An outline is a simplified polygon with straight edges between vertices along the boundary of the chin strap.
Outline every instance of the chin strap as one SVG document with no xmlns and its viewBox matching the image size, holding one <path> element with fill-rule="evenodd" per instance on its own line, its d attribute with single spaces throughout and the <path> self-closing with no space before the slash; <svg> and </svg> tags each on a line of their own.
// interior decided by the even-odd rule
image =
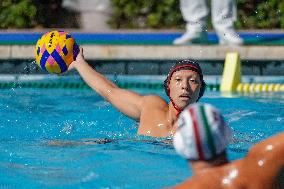
<svg viewBox="0 0 284 189">
<path fill-rule="evenodd" d="M 170 88 L 168 86 L 168 93 L 169 95 L 168 95 L 171 102 L 174 108 L 177 112 L 176 116 L 179 117 L 179 116 L 182 111 L 182 109 L 177 106 L 172 99 L 170 95 Z"/>
<path fill-rule="evenodd" d="M 182 111 L 182 109 L 177 106 L 173 101 L 171 97 L 169 97 L 170 100 L 174 108 L 177 112 L 176 116 L 179 117 L 179 116 Z"/>
</svg>

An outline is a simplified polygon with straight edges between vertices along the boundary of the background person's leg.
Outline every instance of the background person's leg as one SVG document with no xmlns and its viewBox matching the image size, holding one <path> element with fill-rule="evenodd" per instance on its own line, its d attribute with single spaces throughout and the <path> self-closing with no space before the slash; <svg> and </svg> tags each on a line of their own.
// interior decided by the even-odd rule
<svg viewBox="0 0 284 189">
<path fill-rule="evenodd" d="M 183 17 L 186 22 L 186 33 L 184 33 L 181 37 L 174 40 L 174 44 L 180 45 L 181 44 L 185 44 L 190 42 L 194 42 L 194 40 L 204 40 L 206 37 L 206 19 L 209 12 L 208 7 L 207 1 L 205 0 L 180 0 L 180 6 L 181 12 Z"/>
<path fill-rule="evenodd" d="M 63 0 L 63 7 L 75 10 L 80 13 L 80 29 L 91 32 L 94 31 L 106 31 L 110 30 L 110 26 L 106 23 L 110 17 L 111 13 L 111 4 L 110 0 Z"/>
<path fill-rule="evenodd" d="M 216 32 L 219 38 L 219 43 L 222 44 L 234 44 L 238 45 L 243 44 L 243 41 L 235 31 L 234 28 L 234 23 L 236 20 L 236 4 L 234 0 L 212 0 L 212 22 Z"/>
</svg>

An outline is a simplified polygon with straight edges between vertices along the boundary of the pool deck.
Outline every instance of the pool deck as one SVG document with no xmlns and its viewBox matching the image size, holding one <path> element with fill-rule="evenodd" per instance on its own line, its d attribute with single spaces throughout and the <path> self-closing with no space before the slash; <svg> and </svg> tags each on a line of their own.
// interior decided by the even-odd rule
<svg viewBox="0 0 284 189">
<path fill-rule="evenodd" d="M 97 60 L 131 60 L 135 59 L 146 60 L 180 59 L 191 58 L 199 60 L 224 60 L 225 56 L 227 52 L 239 52 L 240 56 L 242 60 L 284 60 L 284 31 L 270 32 L 271 33 L 261 32 L 239 32 L 240 36 L 244 39 L 245 44 L 241 46 L 226 46 L 217 44 L 218 38 L 214 32 L 208 32 L 208 43 L 200 45 L 196 44 L 192 44 L 180 46 L 175 46 L 171 44 L 174 39 L 183 33 L 174 31 L 172 32 L 139 32 L 119 31 L 121 32 L 98 33 L 70 32 L 80 45 L 83 46 L 85 55 L 88 59 Z M 44 33 L 43 31 L 37 32 L 0 31 L 0 59 L 34 59 L 34 45 L 39 37 Z"/>
<path fill-rule="evenodd" d="M 93 45 L 83 45 L 85 57 L 89 59 L 98 59 L 96 60 L 105 59 L 103 60 L 120 59 L 124 60 L 127 59 L 148 59 L 152 60 L 171 59 L 180 59 L 191 58 L 201 60 L 223 60 L 227 52 L 239 52 L 241 59 L 246 60 L 284 60 L 284 46 L 235 46 L 203 45 L 175 46 L 171 46 L 165 45 L 163 46 L 151 45 Z M 0 46 L 0 59 L 34 59 L 34 45 L 6 45 L 4 46 Z"/>
</svg>

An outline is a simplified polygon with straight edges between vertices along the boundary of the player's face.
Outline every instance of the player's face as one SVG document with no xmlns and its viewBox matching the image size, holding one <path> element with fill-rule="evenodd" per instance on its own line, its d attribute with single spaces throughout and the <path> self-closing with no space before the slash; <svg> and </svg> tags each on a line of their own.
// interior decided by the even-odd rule
<svg viewBox="0 0 284 189">
<path fill-rule="evenodd" d="M 201 86 L 201 81 L 198 73 L 194 71 L 190 70 L 180 70 L 175 72 L 174 72 L 171 78 L 169 85 L 170 92 L 170 96 L 175 104 L 181 109 L 185 108 L 188 104 L 195 103 L 198 99 Z"/>
</svg>

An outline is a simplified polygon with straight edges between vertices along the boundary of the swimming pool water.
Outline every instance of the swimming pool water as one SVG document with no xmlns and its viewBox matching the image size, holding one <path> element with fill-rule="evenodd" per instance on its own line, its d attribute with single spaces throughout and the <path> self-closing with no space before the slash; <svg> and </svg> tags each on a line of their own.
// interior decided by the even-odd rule
<svg viewBox="0 0 284 189">
<path fill-rule="evenodd" d="M 0 188 L 129 188 L 158 188 L 175 185 L 188 177 L 192 174 L 184 160 L 176 154 L 172 146 L 164 144 L 158 139 L 136 135 L 137 123 L 123 115 L 100 97 L 94 92 L 88 89 L 19 89 L 1 89 L 0 98 L 1 114 L 0 125 Z M 255 95 L 223 97 L 218 92 L 207 92 L 201 101 L 213 104 L 220 109 L 227 121 L 234 131 L 234 139 L 228 148 L 229 158 L 232 160 L 244 157 L 250 146 L 263 139 L 280 132 L 284 131 L 284 94 L 275 94 L 267 95 L 263 94 Z M 137 89 L 136 91 L 143 94 L 155 93 L 167 99 L 162 90 Z M 94 138 L 101 138 L 114 139 L 110 142 L 105 144 L 93 144 Z"/>
</svg>

